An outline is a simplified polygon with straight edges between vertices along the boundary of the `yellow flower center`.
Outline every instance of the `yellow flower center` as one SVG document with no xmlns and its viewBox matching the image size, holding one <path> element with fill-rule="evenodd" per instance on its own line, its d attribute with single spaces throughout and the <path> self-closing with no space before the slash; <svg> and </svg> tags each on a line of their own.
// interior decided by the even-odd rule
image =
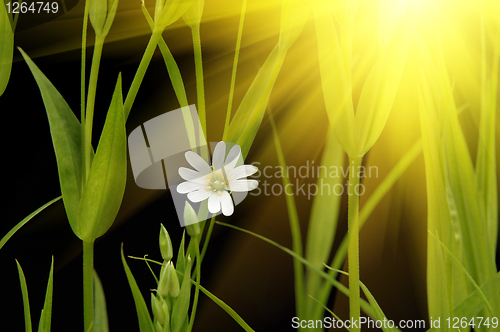
<svg viewBox="0 0 500 332">
<path fill-rule="evenodd" d="M 228 182 L 225 178 L 221 170 L 217 170 L 217 171 L 213 170 L 206 181 L 208 185 L 206 189 L 210 191 L 216 192 L 220 195 L 222 195 L 222 191 L 227 191 L 227 182 Z"/>
</svg>

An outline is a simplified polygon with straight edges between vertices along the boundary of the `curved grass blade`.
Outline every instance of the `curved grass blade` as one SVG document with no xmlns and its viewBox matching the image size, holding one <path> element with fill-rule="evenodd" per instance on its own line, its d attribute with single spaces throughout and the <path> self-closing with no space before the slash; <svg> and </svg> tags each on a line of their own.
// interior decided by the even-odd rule
<svg viewBox="0 0 500 332">
<path fill-rule="evenodd" d="M 23 226 L 35 216 L 43 210 L 57 201 L 63 197 L 61 195 L 45 204 L 33 212 L 22 220 L 7 233 L 0 241 L 0 250 L 10 238 Z"/>
<path fill-rule="evenodd" d="M 90 171 L 87 181 L 83 190 L 78 212 L 78 220 L 75 233 L 84 241 L 91 242 L 106 232 L 114 221 L 120 207 L 125 189 L 127 165 L 126 148 L 127 141 L 126 136 L 121 83 L 121 74 L 118 79 L 96 153 Z"/>
<path fill-rule="evenodd" d="M 479 313 L 479 312 L 485 308 L 485 302 L 483 296 L 488 300 L 492 298 L 494 294 L 495 289 L 500 288 L 500 273 L 497 273 L 496 277 L 492 280 L 490 280 L 484 284 L 481 288 L 481 293 L 477 290 L 472 293 L 465 299 L 453 309 L 453 315 L 457 317 L 476 317 Z"/>
<path fill-rule="evenodd" d="M 64 205 L 71 226 L 74 232 L 76 230 L 78 207 L 80 200 L 83 184 L 82 186 L 83 162 L 82 160 L 81 127 L 80 123 L 64 99 L 57 90 L 23 50 L 18 48 L 29 67 L 37 83 L 41 93 L 48 117 L 51 135 L 57 160 L 59 178 Z"/>
<path fill-rule="evenodd" d="M 326 193 L 322 193 L 314 197 L 308 229 L 306 245 L 305 258 L 319 268 L 322 268 L 323 263 L 327 261 L 331 253 L 337 227 L 341 199 L 342 195 L 337 195 L 331 190 Z M 332 129 L 330 129 L 327 138 L 320 167 L 339 167 L 343 165 L 344 159 L 344 152 L 337 139 Z M 320 275 L 309 270 L 306 276 L 306 284 L 307 294 L 314 299 L 320 298 L 320 303 L 325 303 L 326 299 L 320 296 L 320 290 L 325 283 Z M 319 176 L 317 185 L 321 188 L 327 184 L 330 189 L 343 182 L 343 177 L 329 177 L 325 170 L 325 174 Z M 309 311 L 308 318 L 315 319 L 320 317 L 321 306 L 317 306 L 314 302 L 308 301 L 307 307 Z"/>
<path fill-rule="evenodd" d="M 94 308 L 94 332 L 108 332 L 109 330 L 107 311 L 105 296 L 102 284 L 95 269 L 93 274 L 94 286 L 94 290 L 95 294 L 94 299 L 95 303 Z"/>
<path fill-rule="evenodd" d="M 216 221 L 217 224 L 238 230 L 239 231 L 249 234 L 258 238 L 278 248 L 287 253 L 314 271 L 319 274 L 329 282 L 341 292 L 347 296 L 349 296 L 349 292 L 348 288 L 343 285 L 335 279 L 330 276 L 325 272 L 321 269 L 316 268 L 312 263 L 297 254 L 291 250 L 265 237 L 250 231 L 228 224 L 222 222 Z M 362 299 L 361 300 L 361 307 L 365 313 L 372 317 L 376 317 L 375 313 L 369 303 Z"/>
<path fill-rule="evenodd" d="M 13 27 L 11 24 L 11 18 L 8 14 L 4 3 L 0 3 L 0 96 L 3 94 L 7 86 L 10 77 L 12 65 L 14 46 L 14 34 Z"/>
<path fill-rule="evenodd" d="M 139 327 L 141 332 L 155 332 L 155 329 L 145 301 L 134 277 L 125 259 L 123 251 L 123 243 L 121 249 L 121 253 L 122 263 L 124 267 L 128 282 L 131 289 L 135 304 L 139 323 Z"/>
<path fill-rule="evenodd" d="M 28 332 L 32 332 L 32 326 L 29 301 L 27 286 L 25 277 L 22 269 L 18 261 L 16 260 L 19 276 L 20 281 L 23 300 L 23 304 L 25 321 L 25 331 Z"/>
<path fill-rule="evenodd" d="M 53 276 L 54 258 L 52 255 L 51 267 L 47 287 L 44 305 L 41 314 L 38 328 L 38 332 L 50 332 L 51 330 L 52 305 L 53 299 Z"/>
</svg>

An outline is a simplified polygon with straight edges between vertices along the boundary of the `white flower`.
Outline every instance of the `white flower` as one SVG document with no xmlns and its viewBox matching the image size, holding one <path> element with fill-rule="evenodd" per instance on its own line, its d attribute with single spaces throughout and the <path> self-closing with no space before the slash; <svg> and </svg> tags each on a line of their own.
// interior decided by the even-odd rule
<svg viewBox="0 0 500 332">
<path fill-rule="evenodd" d="M 208 208 L 210 213 L 217 213 L 221 211 L 226 216 L 231 215 L 234 211 L 234 205 L 230 193 L 233 192 L 246 192 L 255 189 L 258 185 L 257 180 L 248 180 L 245 178 L 257 172 L 258 168 L 252 165 L 243 165 L 236 167 L 236 165 L 241 156 L 241 149 L 239 145 L 234 145 L 225 157 L 226 145 L 222 140 L 216 146 L 213 153 L 212 167 L 201 157 L 193 151 L 186 151 L 185 156 L 187 161 L 195 170 L 183 167 L 179 167 L 179 174 L 185 181 L 177 186 L 177 191 L 182 194 L 187 194 L 188 199 L 195 203 L 208 199 Z"/>
</svg>

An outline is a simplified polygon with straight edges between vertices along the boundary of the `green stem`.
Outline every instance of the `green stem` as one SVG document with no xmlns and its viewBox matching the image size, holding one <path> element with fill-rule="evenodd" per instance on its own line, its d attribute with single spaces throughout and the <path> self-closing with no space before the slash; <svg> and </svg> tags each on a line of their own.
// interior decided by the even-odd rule
<svg viewBox="0 0 500 332">
<path fill-rule="evenodd" d="M 98 76 L 100 64 L 104 42 L 104 36 L 96 35 L 94 49 L 89 82 L 89 86 L 87 100 L 85 120 L 85 138 L 84 142 L 85 146 L 85 162 L 86 176 L 85 181 L 88 176 L 90 171 L 92 133 L 93 120 Z"/>
<path fill-rule="evenodd" d="M 232 73 L 229 94 L 228 106 L 226 116 L 224 129 L 223 136 L 223 141 L 225 141 L 228 133 L 229 123 L 230 125 L 231 112 L 234 94 L 234 89 L 238 62 L 241 45 L 242 33 L 244 23 L 244 19 L 246 10 L 247 0 L 243 0 L 243 2 L 240 17 L 240 21 L 239 25 L 236 45 Z"/>
<path fill-rule="evenodd" d="M 358 171 L 362 161 L 362 156 L 359 156 L 355 158 L 349 157 L 349 175 L 348 208 L 348 239 L 349 237 L 348 253 L 349 285 L 350 313 L 352 321 L 359 323 L 360 315 L 360 292 L 359 269 L 359 191 L 360 193 Z M 359 324 L 357 328 L 352 327 L 351 331 L 354 332 L 360 331 Z"/>
<path fill-rule="evenodd" d="M 139 66 L 126 98 L 124 105 L 124 109 L 125 119 L 127 119 L 131 110 L 139 89 L 144 77 L 155 50 L 157 46 L 161 36 L 162 30 L 155 29 L 152 34 L 143 56 Z"/>
<path fill-rule="evenodd" d="M 206 122 L 205 101 L 204 78 L 203 72 L 202 55 L 201 47 L 200 26 L 196 25 L 192 30 L 193 43 L 195 60 L 195 65 L 196 83 L 197 91 L 198 107 L 199 117 L 202 129 L 206 136 Z"/>
<path fill-rule="evenodd" d="M 84 302 L 84 331 L 92 331 L 93 319 L 94 292 L 93 285 L 93 260 L 94 242 L 87 242 L 83 241 L 83 280 Z"/>
<path fill-rule="evenodd" d="M 193 303 L 190 320 L 187 332 L 191 332 L 192 330 L 195 318 L 197 306 L 199 298 L 200 285 L 201 281 L 201 257 L 199 247 L 200 243 L 199 242 L 199 238 L 197 237 L 193 239 L 197 242 L 195 243 L 196 251 L 196 271 L 197 279 Z"/>
<path fill-rule="evenodd" d="M 201 261 L 202 261 L 206 253 L 211 236 L 215 222 L 215 217 L 214 215 L 211 219 L 209 227 L 207 231 L 207 235 L 206 235 L 203 247 L 201 254 Z"/>
<path fill-rule="evenodd" d="M 86 1 L 85 4 L 83 24 L 82 35 L 81 65 L 81 128 L 81 143 L 82 159 L 85 164 L 87 158 L 85 152 L 85 109 L 86 105 L 85 101 L 86 91 L 86 47 L 87 39 L 88 17 L 88 12 L 89 10 L 88 5 L 88 1 Z M 84 172 L 82 180 L 87 178 L 87 170 L 88 169 L 84 168 Z"/>
</svg>

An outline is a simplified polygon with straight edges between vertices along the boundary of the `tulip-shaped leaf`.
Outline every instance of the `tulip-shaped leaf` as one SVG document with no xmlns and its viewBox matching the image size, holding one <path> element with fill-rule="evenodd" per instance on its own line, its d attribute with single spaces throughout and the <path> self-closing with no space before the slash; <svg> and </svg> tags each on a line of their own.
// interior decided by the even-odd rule
<svg viewBox="0 0 500 332">
<path fill-rule="evenodd" d="M 356 127 L 358 131 L 359 149 L 360 154 L 363 155 L 372 147 L 380 135 L 386 123 L 394 102 L 404 69 L 412 41 L 418 14 L 419 4 L 416 0 L 409 6 L 407 12 L 399 15 L 405 15 L 403 23 L 393 38 L 384 35 L 384 40 L 392 39 L 388 45 L 382 45 L 379 55 L 363 87 L 358 104 L 356 115 Z"/>
<path fill-rule="evenodd" d="M 90 21 L 94 29 L 98 35 L 102 35 L 104 25 L 105 25 L 108 7 L 108 0 L 89 0 L 88 4 L 89 8 L 89 15 Z"/>
<path fill-rule="evenodd" d="M 81 127 L 80 123 L 64 99 L 53 85 L 28 56 L 23 50 L 19 49 L 30 69 L 37 83 L 41 93 L 48 117 L 52 139 L 57 161 L 59 178 L 63 200 L 66 212 L 71 225 L 75 225 L 77 222 L 78 207 L 80 200 L 82 188 L 82 172 L 81 133 Z"/>
<path fill-rule="evenodd" d="M 181 16 L 185 14 L 188 9 L 192 6 L 194 0 L 168 0 L 161 11 L 160 17 L 158 17 L 158 22 L 154 21 L 157 27 L 162 30 L 167 26 L 173 23 L 178 20 Z M 157 17 L 155 12 L 155 21 Z"/>
<path fill-rule="evenodd" d="M 102 35 L 107 35 L 110 29 L 115 17 L 118 5 L 119 0 L 109 0 L 108 3 L 108 12 L 106 20 L 103 28 L 102 29 Z"/>
<path fill-rule="evenodd" d="M 274 85 L 284 60 L 286 53 L 281 51 L 278 44 L 276 45 L 261 68 L 244 97 L 232 120 L 228 130 L 228 134 L 227 141 L 240 145 L 243 157 L 246 157 L 250 149 L 250 147 L 262 122 L 264 114 L 266 108 Z"/>
<path fill-rule="evenodd" d="M 53 274 L 54 258 L 52 257 L 51 267 L 48 281 L 44 306 L 41 313 L 38 329 L 38 332 L 51 332 L 52 303 L 53 295 Z"/>
<path fill-rule="evenodd" d="M 318 45 L 319 65 L 325 105 L 330 124 L 333 128 L 341 145 L 348 155 L 356 158 L 358 154 L 355 123 L 352 99 L 351 86 L 346 66 L 342 55 L 342 51 L 330 7 L 326 0 L 314 0 L 313 9 Z"/>
<path fill-rule="evenodd" d="M 301 33 L 311 10 L 311 5 L 310 0 L 283 0 L 281 21 L 280 34 L 280 40 L 279 45 L 282 50 L 288 50 L 295 42 Z"/>
<path fill-rule="evenodd" d="M 8 83 L 11 71 L 12 65 L 13 54 L 14 46 L 14 34 L 8 14 L 5 5 L 2 3 L 0 3 L 0 97 L 5 90 Z"/>
<path fill-rule="evenodd" d="M 126 182 L 126 137 L 122 95 L 121 76 L 119 76 L 103 130 L 87 181 L 83 190 L 81 201 L 79 206 L 77 223 L 72 223 L 71 225 L 76 235 L 85 241 L 92 241 L 106 232 L 112 224 L 119 210 L 122 200 Z"/>
<path fill-rule="evenodd" d="M 193 3 L 185 13 L 182 17 L 186 24 L 192 29 L 196 28 L 195 27 L 200 25 L 203 10 L 204 6 L 204 0 L 194 0 Z"/>
<path fill-rule="evenodd" d="M 192 260 L 188 255 L 187 261 L 187 265 L 185 270 L 181 288 L 178 296 L 173 305 L 172 311 L 171 322 L 171 326 L 172 332 L 180 332 L 185 322 L 188 315 L 189 306 L 190 302 L 191 286 L 191 274 Z"/>
<path fill-rule="evenodd" d="M 124 267 L 129 285 L 131 289 L 135 304 L 139 323 L 140 332 L 156 332 L 152 321 L 145 301 L 134 277 L 125 259 L 123 251 L 123 246 L 122 244 L 121 253 L 122 263 Z"/>
</svg>

